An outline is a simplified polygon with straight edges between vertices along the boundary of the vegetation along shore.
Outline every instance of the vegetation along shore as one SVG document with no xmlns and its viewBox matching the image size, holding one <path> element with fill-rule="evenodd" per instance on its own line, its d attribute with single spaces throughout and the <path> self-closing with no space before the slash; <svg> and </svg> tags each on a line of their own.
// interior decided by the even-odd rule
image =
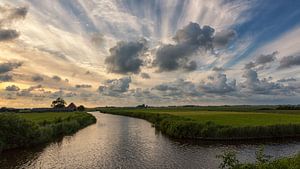
<svg viewBox="0 0 300 169">
<path fill-rule="evenodd" d="M 295 137 L 300 137 L 300 110 L 279 110 L 274 107 L 263 107 L 259 106 L 253 107 L 242 107 L 234 106 L 232 107 L 175 107 L 153 108 L 117 108 L 109 107 L 96 109 L 103 113 L 107 113 L 134 117 L 144 119 L 150 122 L 164 133 L 175 138 L 188 138 L 192 139 L 215 140 L 260 139 L 274 138 Z"/>
</svg>

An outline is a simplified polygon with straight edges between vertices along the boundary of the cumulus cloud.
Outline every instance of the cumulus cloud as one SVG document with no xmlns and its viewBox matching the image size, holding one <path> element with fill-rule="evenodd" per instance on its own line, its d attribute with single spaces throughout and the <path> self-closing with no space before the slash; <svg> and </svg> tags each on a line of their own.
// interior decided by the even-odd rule
<svg viewBox="0 0 300 169">
<path fill-rule="evenodd" d="M 275 61 L 276 57 L 276 55 L 279 53 L 276 51 L 270 54 L 264 55 L 262 55 L 258 56 L 255 60 L 250 62 L 245 65 L 245 68 L 248 69 L 249 69 L 260 66 L 260 68 L 262 68 L 267 64 L 272 62 Z"/>
<path fill-rule="evenodd" d="M 214 33 L 215 31 L 212 27 L 208 26 L 204 26 L 201 28 L 199 24 L 190 22 L 188 25 L 177 31 L 173 39 L 175 42 L 175 44 L 169 44 L 161 46 L 157 51 L 155 60 L 154 61 L 154 65 L 157 66 L 160 72 L 165 71 L 173 71 L 181 69 L 188 71 L 192 71 L 197 69 L 197 62 L 191 59 L 192 55 L 198 50 L 209 51 L 213 52 L 214 48 L 214 41 L 219 45 L 225 46 L 229 42 L 232 37 L 232 33 L 226 33 L 218 34 L 218 37 L 215 37 Z"/>
<path fill-rule="evenodd" d="M 147 73 L 141 73 L 141 77 L 144 79 L 150 79 L 151 78 L 149 74 Z"/>
<path fill-rule="evenodd" d="M 4 63 L 0 63 L 0 74 L 6 73 L 12 71 L 12 70 L 17 68 L 21 66 L 23 64 L 20 62 L 8 62 Z"/>
<path fill-rule="evenodd" d="M 292 87 L 286 86 L 283 85 L 278 83 L 272 82 L 265 78 L 261 79 L 258 78 L 258 75 L 256 71 L 251 69 L 246 69 L 243 75 L 243 76 L 246 80 L 241 85 L 241 87 L 244 91 L 245 92 L 249 94 L 253 94 L 270 95 L 274 95 L 278 94 L 283 95 L 289 95 L 293 94 L 293 90 Z"/>
<path fill-rule="evenodd" d="M 206 82 L 202 81 L 200 84 L 200 89 L 205 93 L 210 93 L 224 95 L 222 94 L 229 93 L 235 91 L 236 91 L 237 88 L 236 84 L 236 80 L 229 81 L 226 75 L 222 73 L 219 73 L 215 76 L 210 76 L 208 81 Z"/>
<path fill-rule="evenodd" d="M 110 96 L 118 96 L 128 91 L 130 83 L 131 83 L 131 78 L 129 77 L 123 77 L 125 78 L 115 79 L 107 80 L 104 85 L 100 86 L 99 85 L 98 91 L 101 93 L 99 94 Z"/>
<path fill-rule="evenodd" d="M 193 82 L 187 81 L 183 79 L 177 79 L 176 81 L 167 83 L 160 84 L 155 86 L 152 90 L 154 90 L 158 91 L 162 94 L 163 98 L 164 96 L 168 96 L 173 98 L 176 99 L 186 97 L 200 96 L 201 94 L 197 88 L 197 87 Z"/>
<path fill-rule="evenodd" d="M 142 55 L 146 46 L 145 47 L 146 43 L 144 39 L 140 41 L 132 42 L 126 42 L 124 41 L 118 42 L 116 46 L 110 49 L 110 56 L 108 56 L 105 60 L 106 65 L 107 63 L 107 68 L 109 72 L 111 72 L 121 74 L 125 74 L 132 73 L 136 74 L 140 72 L 140 68 L 143 64 Z"/>
<path fill-rule="evenodd" d="M 300 64 L 300 55 L 295 55 L 297 56 L 287 56 L 283 58 L 280 60 L 280 64 L 279 69 L 284 69 L 296 66 L 299 66 Z"/>
<path fill-rule="evenodd" d="M 74 86 L 77 88 L 92 88 L 92 85 L 86 84 L 78 84 Z"/>
<path fill-rule="evenodd" d="M 7 91 L 18 91 L 21 89 L 19 87 L 15 85 L 10 85 L 12 86 L 8 86 L 4 89 Z"/>
</svg>

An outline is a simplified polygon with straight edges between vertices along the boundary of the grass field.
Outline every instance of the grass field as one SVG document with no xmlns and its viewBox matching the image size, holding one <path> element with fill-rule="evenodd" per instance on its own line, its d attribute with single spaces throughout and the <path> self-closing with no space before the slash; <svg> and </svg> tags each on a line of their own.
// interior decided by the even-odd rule
<svg viewBox="0 0 300 169">
<path fill-rule="evenodd" d="M 277 110 L 272 107 L 251 106 L 251 107 L 229 107 L 179 107 L 157 108 L 101 108 L 97 110 L 106 113 L 130 116 L 144 119 L 149 121 L 152 123 L 163 132 L 173 137 L 180 138 L 227 139 L 235 139 L 285 137 L 298 136 L 300 135 L 300 110 Z"/>
<path fill-rule="evenodd" d="M 116 112 L 150 113 L 161 114 L 168 114 L 183 117 L 203 123 L 209 122 L 213 122 L 217 124 L 223 125 L 238 126 L 236 127 L 245 126 L 264 126 L 278 124 L 300 124 L 300 110 L 251 110 L 256 112 L 237 110 L 239 111 L 227 111 L 203 110 L 203 108 L 186 108 L 180 107 L 182 108 L 149 108 L 145 109 L 131 108 L 105 108 L 101 111 Z"/>
<path fill-rule="evenodd" d="M 18 113 L 17 115 L 24 119 L 32 121 L 36 123 L 40 124 L 46 121 L 50 124 L 50 123 L 54 123 L 55 121 L 59 120 L 63 121 L 72 119 L 78 117 L 82 116 L 82 113 L 80 112 L 49 112 L 47 113 Z"/>
</svg>

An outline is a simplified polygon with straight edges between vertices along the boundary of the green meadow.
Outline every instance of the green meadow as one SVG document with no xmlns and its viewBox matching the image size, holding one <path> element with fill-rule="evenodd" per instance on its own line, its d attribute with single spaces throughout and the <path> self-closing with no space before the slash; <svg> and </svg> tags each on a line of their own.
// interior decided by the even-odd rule
<svg viewBox="0 0 300 169">
<path fill-rule="evenodd" d="M 277 110 L 273 107 L 262 107 L 258 106 L 254 107 L 240 107 L 236 106 L 230 107 L 212 107 L 178 107 L 156 108 L 100 108 L 99 111 L 106 113 L 130 116 L 144 119 L 149 121 L 154 124 L 164 132 L 169 135 L 177 138 L 181 138 L 226 139 L 226 138 L 231 139 L 263 138 L 278 137 L 295 137 L 300 135 L 300 110 Z"/>
</svg>

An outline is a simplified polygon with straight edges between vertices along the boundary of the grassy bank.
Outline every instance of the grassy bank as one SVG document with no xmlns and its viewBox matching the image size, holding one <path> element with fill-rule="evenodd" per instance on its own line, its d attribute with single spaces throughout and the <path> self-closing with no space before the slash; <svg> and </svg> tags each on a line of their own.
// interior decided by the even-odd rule
<svg viewBox="0 0 300 169">
<path fill-rule="evenodd" d="M 217 157 L 222 159 L 222 161 L 219 167 L 221 169 L 300 169 L 300 154 L 297 155 L 293 157 L 287 157 L 279 159 L 273 160 L 269 159 L 272 158 L 263 154 L 261 150 L 256 153 L 256 163 L 252 164 L 244 164 L 237 160 L 236 154 L 233 152 L 227 152 L 222 155 L 221 155 Z"/>
<path fill-rule="evenodd" d="M 235 167 L 235 169 L 300 169 L 300 154 L 294 157 L 284 158 L 268 162 L 263 163 L 251 164 L 245 164 Z"/>
<path fill-rule="evenodd" d="M 61 112 L 59 113 L 8 113 L 0 114 L 0 153 L 2 149 L 3 150 L 20 147 L 27 147 L 42 143 L 48 142 L 52 140 L 56 139 L 62 136 L 72 134 L 80 129 L 85 127 L 91 124 L 96 122 L 95 117 L 87 113 L 77 112 Z"/>
<path fill-rule="evenodd" d="M 226 111 L 217 111 L 211 108 L 209 110 L 205 110 L 202 108 L 189 108 L 177 107 L 175 108 L 149 108 L 145 109 L 141 108 L 100 108 L 99 111 L 106 113 L 135 117 L 147 120 L 152 123 L 164 133 L 170 136 L 177 138 L 220 139 L 224 140 L 229 139 L 251 139 L 283 137 L 295 137 L 300 136 L 300 110 L 279 111 L 275 110 L 256 110 L 256 112 L 250 111 L 240 111 L 227 109 Z"/>
</svg>

